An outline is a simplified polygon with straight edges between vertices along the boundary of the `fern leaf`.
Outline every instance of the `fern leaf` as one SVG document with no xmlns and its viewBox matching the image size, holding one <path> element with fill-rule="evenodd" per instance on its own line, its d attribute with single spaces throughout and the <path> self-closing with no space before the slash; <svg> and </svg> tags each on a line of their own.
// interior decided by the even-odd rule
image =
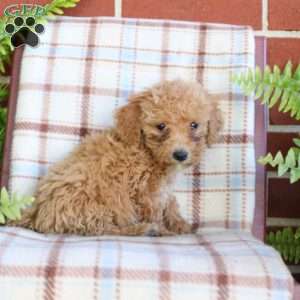
<svg viewBox="0 0 300 300">
<path fill-rule="evenodd" d="M 281 111 L 283 110 L 288 102 L 291 95 L 291 91 L 289 89 L 285 89 L 283 92 L 283 93 L 280 104 L 278 110 Z"/>
<path fill-rule="evenodd" d="M 284 79 L 288 80 L 289 79 L 292 77 L 292 64 L 290 60 L 289 60 L 285 66 L 283 73 L 284 77 Z"/>
<path fill-rule="evenodd" d="M 8 85 L 6 84 L 0 84 L 0 103 L 3 99 L 7 98 L 8 94 Z"/>
<path fill-rule="evenodd" d="M 16 220 L 16 216 L 14 212 L 10 206 L 3 206 L 1 209 L 2 212 L 4 216 L 8 219 L 12 220 Z"/>
<path fill-rule="evenodd" d="M 5 108 L 0 107 L 0 160 L 2 159 L 3 149 L 5 134 L 5 130 L 7 118 L 7 109 Z"/>
<path fill-rule="evenodd" d="M 300 64 L 299 64 L 296 69 L 294 74 L 294 78 L 297 80 L 300 80 Z"/>
<path fill-rule="evenodd" d="M 266 242 L 271 245 L 273 245 L 275 241 L 275 236 L 274 232 L 270 232 L 267 236 L 266 238 Z"/>
<path fill-rule="evenodd" d="M 285 159 L 286 165 L 290 168 L 292 168 L 296 166 L 296 160 L 294 151 L 291 147 L 291 150 L 290 148 L 286 157 L 286 161 Z"/>
<path fill-rule="evenodd" d="M 257 66 L 256 65 L 255 72 L 255 81 L 256 83 L 260 83 L 262 79 L 262 74 L 261 69 Z"/>
<path fill-rule="evenodd" d="M 266 82 L 270 82 L 271 69 L 270 66 L 267 65 L 265 68 L 263 75 L 263 80 Z"/>
<path fill-rule="evenodd" d="M 0 212 L 0 224 L 5 224 L 5 217 L 1 211 Z"/>
<path fill-rule="evenodd" d="M 281 231 L 277 231 L 275 235 L 275 239 L 276 243 L 280 243 L 282 239 L 282 232 Z"/>
<path fill-rule="evenodd" d="M 1 190 L 0 197 L 0 204 L 3 206 L 9 206 L 10 202 L 9 201 L 9 196 L 7 191 L 5 187 L 4 186 Z"/>
<path fill-rule="evenodd" d="M 5 187 L 4 189 L 4 186 L 1 190 L 0 197 L 0 224 L 4 224 L 6 219 L 16 220 L 21 218 L 21 210 L 32 203 L 35 200 L 33 199 L 35 198 L 26 196 L 24 197 L 20 197 L 15 194 L 14 194 L 10 197 Z"/>
<path fill-rule="evenodd" d="M 44 7 L 46 12 L 47 17 L 48 16 L 52 16 L 56 14 L 61 15 L 63 14 L 63 8 L 68 8 L 75 7 L 79 1 L 80 0 L 53 0 L 52 2 Z"/>
<path fill-rule="evenodd" d="M 276 65 L 274 65 L 273 69 L 273 73 L 274 79 L 275 81 L 280 79 L 280 74 L 281 76 L 280 72 L 281 74 L 280 68 Z"/>
<path fill-rule="evenodd" d="M 290 247 L 289 246 L 285 244 L 283 247 L 282 253 L 283 257 L 286 261 L 289 259 L 289 251 Z"/>
<path fill-rule="evenodd" d="M 278 176 L 280 176 L 280 177 L 284 175 L 284 174 L 288 172 L 289 168 L 289 167 L 284 164 L 279 164 L 278 167 Z"/>
<path fill-rule="evenodd" d="M 55 14 L 62 15 L 63 14 L 63 10 L 57 7 L 52 8 L 52 11 L 51 12 Z"/>
<path fill-rule="evenodd" d="M 300 246 L 297 246 L 296 249 L 295 262 L 297 265 L 300 261 Z"/>
<path fill-rule="evenodd" d="M 271 163 L 273 161 L 273 157 L 271 153 L 268 153 L 267 155 L 263 157 L 263 156 L 258 159 L 258 162 L 261 164 L 265 165 Z"/>
<path fill-rule="evenodd" d="M 290 115 L 300 121 L 300 63 L 297 67 L 293 75 L 292 70 L 292 64 L 289 60 L 285 66 L 283 72 L 281 72 L 279 66 L 274 65 L 272 71 L 270 66 L 266 66 L 264 70 L 262 70 L 257 66 L 254 71 L 249 69 L 247 72 L 233 76 L 233 80 L 242 90 L 247 96 L 254 92 L 255 99 L 259 98 L 262 103 L 268 105 L 268 107 L 272 107 L 279 102 L 279 111 L 283 111 L 285 113 L 290 112 Z"/>
<path fill-rule="evenodd" d="M 255 94 L 254 98 L 255 96 L 255 100 L 256 99 L 260 98 L 263 94 L 264 90 L 264 85 L 263 83 L 259 83 L 256 90 Z"/>
<path fill-rule="evenodd" d="M 295 238 L 300 240 L 300 227 L 298 228 L 297 229 L 295 233 Z"/>
<path fill-rule="evenodd" d="M 290 182 L 293 183 L 299 180 L 300 178 L 300 148 L 295 147 L 291 147 L 293 148 L 290 148 L 285 158 L 284 158 L 282 154 L 279 150 L 273 159 L 273 154 L 269 153 L 264 157 L 260 157 L 258 161 L 261 164 L 265 165 L 269 165 L 273 167 L 277 167 L 278 176 L 282 176 L 288 172 L 289 172 L 290 176 Z M 300 145 L 300 139 L 294 139 L 294 143 L 298 146 L 299 143 Z"/>
<path fill-rule="evenodd" d="M 300 239 L 296 237 L 299 235 L 300 237 L 300 226 L 295 232 L 292 228 L 288 227 L 277 231 L 275 233 L 273 232 L 268 233 L 266 240 L 267 244 L 268 244 L 273 247 L 282 255 L 283 259 L 289 262 L 298 263 L 300 260 Z"/>
<path fill-rule="evenodd" d="M 270 101 L 270 98 L 274 89 L 274 87 L 270 85 L 268 85 L 265 90 L 263 97 L 262 103 L 265 104 L 267 103 L 268 105 Z"/>
<path fill-rule="evenodd" d="M 292 263 L 295 257 L 296 247 L 295 245 L 290 245 L 288 249 L 288 257 L 287 261 L 290 263 Z"/>
<path fill-rule="evenodd" d="M 300 147 L 300 139 L 294 138 L 293 141 L 296 146 Z"/>
<path fill-rule="evenodd" d="M 282 94 L 282 88 L 276 87 L 273 95 L 271 99 L 269 104 L 269 108 L 273 107 L 275 105 Z"/>
<path fill-rule="evenodd" d="M 298 169 L 294 168 L 296 169 L 292 169 L 291 171 L 290 182 L 293 183 L 297 182 L 300 178 L 300 169 L 296 168 Z"/>
<path fill-rule="evenodd" d="M 272 167 L 275 167 L 276 165 L 283 164 L 284 162 L 284 158 L 281 152 L 282 151 L 278 151 L 273 161 L 271 162 L 270 163 Z"/>
</svg>

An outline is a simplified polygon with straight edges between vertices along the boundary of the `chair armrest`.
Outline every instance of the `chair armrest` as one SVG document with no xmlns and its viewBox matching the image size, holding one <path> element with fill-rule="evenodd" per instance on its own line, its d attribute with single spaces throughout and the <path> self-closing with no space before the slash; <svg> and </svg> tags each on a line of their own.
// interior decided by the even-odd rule
<svg viewBox="0 0 300 300">
<path fill-rule="evenodd" d="M 256 190 L 255 195 L 256 199 L 255 204 L 255 208 L 254 221 L 252 231 L 255 236 L 256 237 L 261 240 L 264 240 L 265 236 L 266 222 L 267 192 L 267 188 L 266 171 L 265 167 L 257 163 L 256 164 Z M 258 100 L 255 103 L 255 133 L 254 137 L 255 143 L 255 157 L 256 161 L 260 156 L 265 155 L 266 151 L 267 132 L 268 116 L 268 111 L 266 106 L 261 104 Z M 262 68 L 266 65 L 266 39 L 263 37 L 255 37 L 255 63 Z"/>
</svg>

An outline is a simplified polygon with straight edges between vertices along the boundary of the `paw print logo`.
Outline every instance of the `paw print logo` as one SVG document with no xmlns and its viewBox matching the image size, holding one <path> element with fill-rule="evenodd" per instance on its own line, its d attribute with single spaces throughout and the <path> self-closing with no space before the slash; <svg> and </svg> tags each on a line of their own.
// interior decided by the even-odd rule
<svg viewBox="0 0 300 300">
<path fill-rule="evenodd" d="M 44 26 L 41 24 L 36 24 L 36 20 L 32 17 L 27 17 L 27 18 L 19 16 L 14 19 L 13 23 L 10 23 L 5 26 L 5 30 L 11 37 L 11 42 L 14 47 L 18 47 L 26 44 L 32 47 L 36 47 L 39 43 L 39 39 L 38 35 L 44 32 Z"/>
</svg>

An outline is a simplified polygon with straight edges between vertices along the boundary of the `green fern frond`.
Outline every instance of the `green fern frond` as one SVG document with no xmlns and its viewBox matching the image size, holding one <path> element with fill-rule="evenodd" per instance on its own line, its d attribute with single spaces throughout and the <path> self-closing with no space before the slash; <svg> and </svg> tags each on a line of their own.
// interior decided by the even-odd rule
<svg viewBox="0 0 300 300">
<path fill-rule="evenodd" d="M 1 41 L 3 37 L 6 36 L 5 31 L 4 32 L 5 27 L 8 22 L 9 18 L 5 16 L 1 16 L 0 19 L 0 39 Z"/>
<path fill-rule="evenodd" d="M 282 256 L 284 260 L 290 263 L 293 263 L 298 264 L 300 261 L 300 228 L 298 228 L 295 233 L 290 227 L 288 227 L 281 230 L 279 230 L 275 232 L 270 232 L 267 236 L 266 240 L 267 244 L 268 244 L 276 249 Z"/>
<path fill-rule="evenodd" d="M 9 64 L 10 62 L 11 54 L 13 50 L 13 48 L 11 44 L 10 39 L 6 34 L 4 30 L 5 27 L 8 21 L 8 18 L 4 16 L 0 17 L 0 74 L 3 73 L 1 74 L 5 73 L 5 66 Z"/>
<path fill-rule="evenodd" d="M 5 72 L 5 67 L 10 64 L 11 60 L 11 55 L 13 50 L 9 37 L 3 35 L 1 36 L 0 34 L 0 75 L 1 73 L 4 74 Z"/>
<path fill-rule="evenodd" d="M 9 92 L 8 89 L 8 84 L 2 83 L 0 83 L 0 103 L 3 100 L 7 98 Z"/>
<path fill-rule="evenodd" d="M 0 107 L 0 162 L 2 159 L 3 155 L 4 143 L 5 139 L 5 135 L 7 120 L 7 109 L 2 107 Z"/>
<path fill-rule="evenodd" d="M 7 110 L 5 107 L 1 107 L 0 105 L 0 161 L 2 160 L 4 144 L 5 134 L 6 127 L 7 121 Z M 8 84 L 3 83 L 2 85 L 0 82 L 0 102 L 7 98 L 9 92 L 8 91 Z"/>
<path fill-rule="evenodd" d="M 45 15 L 47 16 L 62 15 L 63 13 L 63 8 L 70 8 L 75 7 L 80 0 L 54 0 L 49 4 L 44 7 L 45 9 Z"/>
<path fill-rule="evenodd" d="M 269 165 L 273 167 L 276 167 L 278 172 L 278 176 L 282 176 L 287 173 L 289 174 L 290 178 L 290 183 L 294 183 L 300 179 L 300 139 L 295 138 L 293 140 L 296 147 L 294 147 L 290 148 L 285 158 L 282 154 L 281 151 L 278 151 L 274 158 L 271 153 L 269 153 L 265 156 L 259 158 L 258 162 L 264 165 Z"/>
<path fill-rule="evenodd" d="M 5 187 L 4 189 L 4 186 L 1 190 L 0 197 L 0 224 L 4 224 L 7 220 L 19 220 L 21 217 L 21 210 L 27 206 L 33 203 L 34 199 L 33 197 L 29 197 L 27 196 L 21 197 L 16 194 L 14 194 L 10 197 Z"/>
<path fill-rule="evenodd" d="M 281 72 L 278 66 L 274 64 L 273 70 L 267 65 L 263 71 L 257 66 L 254 71 L 250 69 L 245 73 L 238 74 L 233 76 L 233 81 L 238 85 L 239 85 L 243 92 L 247 95 L 254 93 L 255 99 L 260 98 L 262 103 L 268 104 L 269 109 L 279 102 L 279 111 L 291 113 L 289 114 L 297 120 L 300 120 L 300 63 L 293 74 L 292 69 L 292 63 L 289 61 L 285 66 L 284 70 Z"/>
</svg>

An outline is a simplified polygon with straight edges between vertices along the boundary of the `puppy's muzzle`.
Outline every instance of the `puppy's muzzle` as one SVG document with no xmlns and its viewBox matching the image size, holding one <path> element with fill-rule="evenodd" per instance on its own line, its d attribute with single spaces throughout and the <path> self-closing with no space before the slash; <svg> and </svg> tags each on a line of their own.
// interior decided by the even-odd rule
<svg viewBox="0 0 300 300">
<path fill-rule="evenodd" d="M 173 158 L 178 161 L 180 162 L 185 161 L 188 157 L 188 152 L 182 149 L 180 149 L 173 152 Z"/>
</svg>

